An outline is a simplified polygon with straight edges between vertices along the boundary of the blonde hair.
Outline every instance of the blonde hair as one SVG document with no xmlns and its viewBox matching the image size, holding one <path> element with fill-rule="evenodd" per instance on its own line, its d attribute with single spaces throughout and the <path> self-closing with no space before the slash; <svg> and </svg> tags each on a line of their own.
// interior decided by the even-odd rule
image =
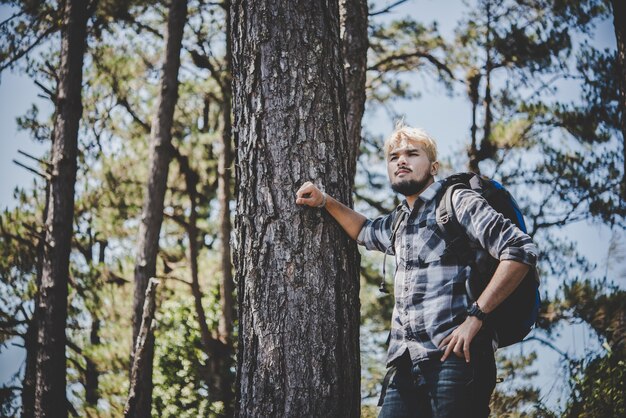
<svg viewBox="0 0 626 418">
<path fill-rule="evenodd" d="M 419 128 L 415 128 L 405 125 L 403 121 L 399 121 L 396 125 L 395 129 L 385 142 L 384 147 L 385 158 L 387 158 L 390 152 L 404 142 L 412 142 L 421 146 L 431 162 L 437 161 L 437 146 L 433 138 L 423 130 Z"/>
</svg>

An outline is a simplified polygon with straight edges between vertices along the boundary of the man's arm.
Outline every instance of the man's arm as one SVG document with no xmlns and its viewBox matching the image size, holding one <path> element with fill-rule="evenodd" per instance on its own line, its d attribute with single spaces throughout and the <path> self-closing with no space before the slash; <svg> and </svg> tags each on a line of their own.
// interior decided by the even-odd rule
<svg viewBox="0 0 626 418">
<path fill-rule="evenodd" d="M 500 260 L 499 265 L 486 288 L 478 299 L 477 304 L 483 312 L 490 313 L 512 293 L 519 285 L 530 267 L 535 265 L 537 257 L 537 250 L 531 238 L 520 230 L 506 218 L 492 208 L 487 202 L 474 191 L 466 190 L 457 190 L 453 196 L 453 205 L 457 219 L 470 239 L 478 243 L 494 257 Z M 458 327 L 439 344 L 440 349 L 447 346 L 441 360 L 443 361 L 453 352 L 460 357 L 465 357 L 466 361 L 470 361 L 470 345 L 473 339 L 482 326 L 482 321 L 473 316 L 468 316 L 465 321 Z"/>
<path fill-rule="evenodd" d="M 349 208 L 330 196 L 322 192 L 311 182 L 305 182 L 296 193 L 296 204 L 305 205 L 312 207 L 324 207 L 328 212 L 340 225 L 353 240 L 356 240 L 367 218 L 359 213 Z"/>
<path fill-rule="evenodd" d="M 476 302 L 484 313 L 489 314 L 513 292 L 521 282 L 528 270 L 529 266 L 521 262 L 510 260 L 502 260 L 499 264 L 491 280 Z M 466 361 L 470 362 L 470 346 L 471 342 L 482 326 L 484 322 L 474 316 L 468 316 L 464 322 L 449 335 L 440 342 L 439 347 L 442 348 L 447 346 L 441 360 L 442 362 L 453 352 L 459 357 L 465 357 Z"/>
</svg>

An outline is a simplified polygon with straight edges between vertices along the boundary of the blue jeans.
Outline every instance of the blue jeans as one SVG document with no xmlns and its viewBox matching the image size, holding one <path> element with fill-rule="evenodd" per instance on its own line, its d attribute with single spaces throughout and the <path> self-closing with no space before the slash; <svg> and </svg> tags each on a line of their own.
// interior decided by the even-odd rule
<svg viewBox="0 0 626 418">
<path fill-rule="evenodd" d="M 387 388 L 379 418 L 428 418 L 439 418 L 488 417 L 490 411 L 489 406 L 490 398 L 495 386 L 496 376 L 496 369 L 493 350 L 483 345 L 481 349 L 472 347 L 471 353 L 471 363 L 467 363 L 453 354 L 442 363 L 439 359 L 427 360 L 413 366 L 407 353 L 399 360 L 395 374 L 391 379 Z"/>
</svg>

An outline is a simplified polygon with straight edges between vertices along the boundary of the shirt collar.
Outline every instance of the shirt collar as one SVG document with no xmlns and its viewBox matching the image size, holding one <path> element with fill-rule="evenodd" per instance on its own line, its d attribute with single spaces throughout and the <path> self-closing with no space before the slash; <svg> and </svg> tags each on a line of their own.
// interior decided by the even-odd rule
<svg viewBox="0 0 626 418">
<path fill-rule="evenodd" d="M 435 198 L 442 187 L 443 180 L 438 180 L 432 184 L 417 197 L 425 204 L 431 201 Z M 405 198 L 402 203 L 402 209 L 409 212 L 411 211 Z"/>
</svg>

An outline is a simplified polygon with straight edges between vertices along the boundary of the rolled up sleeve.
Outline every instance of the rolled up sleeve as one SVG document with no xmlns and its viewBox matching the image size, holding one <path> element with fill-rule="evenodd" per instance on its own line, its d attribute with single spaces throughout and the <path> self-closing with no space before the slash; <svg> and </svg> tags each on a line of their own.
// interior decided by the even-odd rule
<svg viewBox="0 0 626 418">
<path fill-rule="evenodd" d="M 461 189 L 454 192 L 452 199 L 456 217 L 470 239 L 476 242 L 498 260 L 514 260 L 532 266 L 536 265 L 538 251 L 531 237 L 519 229 L 515 224 L 491 207 L 485 199 L 473 190 Z"/>
<path fill-rule="evenodd" d="M 369 250 L 376 250 L 384 252 L 388 249 L 391 244 L 390 238 L 391 232 L 391 226 L 395 211 L 388 215 L 379 217 L 373 220 L 369 219 L 365 222 L 357 238 L 357 243 Z"/>
</svg>

